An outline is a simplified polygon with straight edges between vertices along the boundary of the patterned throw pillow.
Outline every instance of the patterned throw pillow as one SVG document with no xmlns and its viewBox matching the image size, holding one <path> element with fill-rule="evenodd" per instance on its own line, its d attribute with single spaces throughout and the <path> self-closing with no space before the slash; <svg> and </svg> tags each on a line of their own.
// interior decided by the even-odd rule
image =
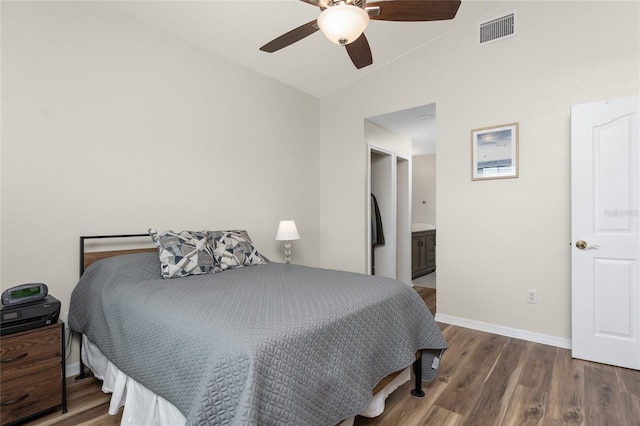
<svg viewBox="0 0 640 426">
<path fill-rule="evenodd" d="M 265 258 L 255 249 L 247 232 L 243 230 L 232 230 L 228 231 L 209 231 L 209 235 L 212 240 L 213 251 L 214 257 L 222 270 L 250 265 L 264 264 L 267 263 Z"/>
<path fill-rule="evenodd" d="M 206 231 L 200 232 L 184 231 L 180 232 L 168 231 L 159 234 L 154 228 L 147 230 L 159 250 L 159 257 L 161 264 L 161 270 L 163 278 L 185 277 L 185 276 L 211 273 L 221 271 L 213 254 L 213 248 L 209 241 L 209 236 Z"/>
</svg>

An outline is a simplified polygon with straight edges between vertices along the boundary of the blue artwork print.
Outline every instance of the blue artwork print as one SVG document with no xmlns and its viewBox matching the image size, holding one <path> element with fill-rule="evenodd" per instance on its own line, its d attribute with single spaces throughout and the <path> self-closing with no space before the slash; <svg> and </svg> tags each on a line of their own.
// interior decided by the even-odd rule
<svg viewBox="0 0 640 426">
<path fill-rule="evenodd" d="M 504 128 L 502 129 L 490 130 L 476 135 L 476 175 L 480 177 L 495 177 L 515 175 L 514 152 L 514 128 Z"/>
</svg>

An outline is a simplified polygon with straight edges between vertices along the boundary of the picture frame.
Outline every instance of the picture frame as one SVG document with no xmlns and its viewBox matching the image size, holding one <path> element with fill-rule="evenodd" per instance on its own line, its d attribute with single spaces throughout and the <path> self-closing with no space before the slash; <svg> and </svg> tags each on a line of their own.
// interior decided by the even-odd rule
<svg viewBox="0 0 640 426">
<path fill-rule="evenodd" d="M 475 129 L 471 130 L 471 172 L 472 180 L 484 180 L 518 178 L 519 174 L 519 149 L 518 145 L 519 131 L 519 123 L 512 123 Z"/>
</svg>

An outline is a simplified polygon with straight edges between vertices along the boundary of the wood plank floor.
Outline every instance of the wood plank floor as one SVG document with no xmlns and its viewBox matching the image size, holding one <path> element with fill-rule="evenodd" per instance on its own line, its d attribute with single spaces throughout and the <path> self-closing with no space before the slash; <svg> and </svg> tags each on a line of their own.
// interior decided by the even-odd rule
<svg viewBox="0 0 640 426">
<path fill-rule="evenodd" d="M 441 328 L 450 345 L 443 358 L 439 373 L 434 381 L 424 386 L 425 398 L 416 398 L 410 395 L 411 383 L 405 384 L 388 397 L 385 413 L 377 418 L 371 419 L 356 417 L 355 426 L 384 425 L 476 425 L 481 426 L 504 425 L 549 425 L 640 426 L 640 371 L 626 369 L 572 359 L 568 350 L 463 328 L 441 324 Z M 109 396 L 101 392 L 99 380 L 91 378 L 76 383 L 71 377 L 68 381 L 68 414 L 55 412 L 27 423 L 27 425 L 90 426 L 120 424 L 121 415 L 111 416 L 107 415 Z M 436 309 L 435 289 L 420 288 L 416 289 L 432 312 Z"/>
</svg>

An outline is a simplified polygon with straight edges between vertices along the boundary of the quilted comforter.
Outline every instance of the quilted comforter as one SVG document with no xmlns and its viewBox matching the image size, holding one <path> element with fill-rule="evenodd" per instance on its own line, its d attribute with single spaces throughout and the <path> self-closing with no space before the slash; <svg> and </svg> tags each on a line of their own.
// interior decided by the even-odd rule
<svg viewBox="0 0 640 426">
<path fill-rule="evenodd" d="M 86 335 L 123 372 L 175 405 L 186 417 L 188 425 L 283 425 L 334 425 L 364 409 L 370 400 L 373 387 L 385 376 L 413 364 L 416 351 L 423 350 L 423 379 L 430 380 L 435 376 L 433 357 L 441 354 L 447 344 L 433 318 L 416 292 L 405 284 L 386 278 L 278 263 L 242 267 L 218 273 L 173 279 L 161 279 L 157 253 L 144 253 L 110 258 L 91 265 L 85 272 L 72 294 L 69 316 L 69 327 Z"/>
</svg>

